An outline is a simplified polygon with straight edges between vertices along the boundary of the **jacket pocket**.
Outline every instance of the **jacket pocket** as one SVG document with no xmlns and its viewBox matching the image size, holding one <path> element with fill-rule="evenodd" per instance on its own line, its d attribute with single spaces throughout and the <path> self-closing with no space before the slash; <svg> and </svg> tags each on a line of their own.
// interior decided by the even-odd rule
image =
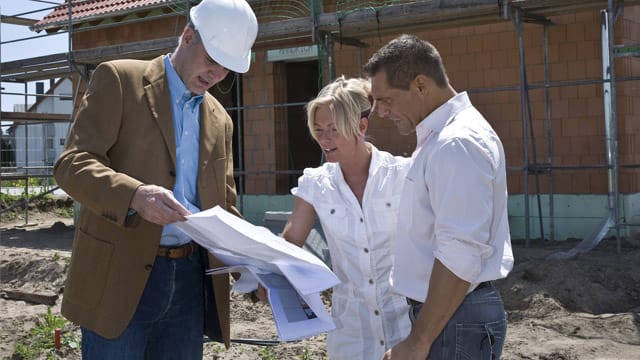
<svg viewBox="0 0 640 360">
<path fill-rule="evenodd" d="M 78 228 L 77 232 L 71 260 L 71 267 L 69 272 L 69 276 L 65 290 L 65 296 L 72 302 L 87 307 L 94 307 L 99 304 L 102 297 L 110 268 L 110 264 L 114 248 L 113 244 L 96 238 Z"/>
</svg>

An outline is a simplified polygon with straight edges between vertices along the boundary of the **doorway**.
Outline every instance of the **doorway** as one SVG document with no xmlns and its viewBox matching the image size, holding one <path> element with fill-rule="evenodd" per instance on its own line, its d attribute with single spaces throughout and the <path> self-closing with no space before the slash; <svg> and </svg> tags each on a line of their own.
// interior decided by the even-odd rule
<svg viewBox="0 0 640 360">
<path fill-rule="evenodd" d="M 320 87 L 318 64 L 317 60 L 311 61 L 284 62 L 280 64 L 278 73 L 280 80 L 275 82 L 281 86 L 280 92 L 283 105 L 277 112 L 281 124 L 280 131 L 275 132 L 280 136 L 276 140 L 277 145 L 278 170 L 287 170 L 286 174 L 277 176 L 277 192 L 281 194 L 288 194 L 291 188 L 297 186 L 297 181 L 303 170 L 308 167 L 318 167 L 322 161 L 320 149 L 311 136 L 307 127 L 307 121 L 305 104 L 316 96 Z"/>
</svg>

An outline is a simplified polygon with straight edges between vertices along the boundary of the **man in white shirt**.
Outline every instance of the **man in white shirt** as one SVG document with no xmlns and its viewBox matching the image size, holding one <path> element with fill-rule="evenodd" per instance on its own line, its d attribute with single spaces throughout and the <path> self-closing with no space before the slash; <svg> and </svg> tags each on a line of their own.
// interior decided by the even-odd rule
<svg viewBox="0 0 640 360">
<path fill-rule="evenodd" d="M 474 108 L 465 92 L 457 93 L 449 83 L 441 57 L 433 45 L 414 36 L 402 35 L 379 49 L 366 64 L 365 69 L 371 78 L 375 109 L 381 117 L 392 119 L 401 134 L 417 133 L 417 145 L 412 157 L 414 162 L 405 181 L 399 207 L 397 240 L 393 248 L 392 284 L 395 290 L 406 296 L 412 307 L 413 325 L 409 336 L 385 354 L 384 359 L 451 359 L 465 357 L 473 359 L 500 359 L 506 332 L 506 317 L 502 300 L 491 281 L 506 277 L 514 264 L 507 215 L 507 194 L 504 150 L 498 137 L 484 117 Z"/>
</svg>

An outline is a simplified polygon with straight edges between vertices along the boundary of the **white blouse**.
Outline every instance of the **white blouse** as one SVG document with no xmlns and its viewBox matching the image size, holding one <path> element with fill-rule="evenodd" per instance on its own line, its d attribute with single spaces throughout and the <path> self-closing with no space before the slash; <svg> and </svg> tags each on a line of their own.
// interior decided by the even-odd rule
<svg viewBox="0 0 640 360">
<path fill-rule="evenodd" d="M 408 336 L 411 326 L 405 297 L 393 292 L 390 282 L 392 242 L 395 238 L 398 208 L 403 183 L 410 164 L 410 159 L 399 157 L 380 151 L 371 144 L 367 144 L 373 151 L 361 208 L 357 199 L 347 184 L 337 163 L 326 163 L 317 168 L 307 168 L 299 179 L 297 188 L 292 189 L 292 193 L 313 206 L 320 220 L 329 248 L 333 270 L 342 282 L 333 289 L 331 314 L 338 328 L 328 334 L 327 349 L 330 359 L 381 359 L 385 351 L 395 345 Z"/>
</svg>

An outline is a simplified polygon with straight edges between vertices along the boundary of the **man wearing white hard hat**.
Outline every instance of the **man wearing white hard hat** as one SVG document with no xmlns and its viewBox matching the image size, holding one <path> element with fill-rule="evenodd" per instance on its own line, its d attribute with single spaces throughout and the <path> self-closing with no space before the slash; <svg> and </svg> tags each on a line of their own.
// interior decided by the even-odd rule
<svg viewBox="0 0 640 360">
<path fill-rule="evenodd" d="M 223 107 L 207 90 L 225 78 L 230 71 L 243 73 L 249 70 L 252 47 L 257 34 L 257 18 L 245 0 L 204 0 L 190 11 L 191 20 L 184 29 L 175 52 L 148 61 L 134 60 L 117 60 L 100 64 L 94 72 L 69 133 L 64 150 L 55 165 L 54 174 L 59 185 L 81 205 L 77 220 L 70 266 L 62 306 L 62 314 L 81 327 L 83 359 L 202 359 L 203 333 L 229 347 L 229 276 L 205 277 L 204 269 L 223 265 L 175 227 L 174 223 L 185 220 L 186 215 L 218 205 L 238 215 L 232 156 L 232 120 Z"/>
</svg>

